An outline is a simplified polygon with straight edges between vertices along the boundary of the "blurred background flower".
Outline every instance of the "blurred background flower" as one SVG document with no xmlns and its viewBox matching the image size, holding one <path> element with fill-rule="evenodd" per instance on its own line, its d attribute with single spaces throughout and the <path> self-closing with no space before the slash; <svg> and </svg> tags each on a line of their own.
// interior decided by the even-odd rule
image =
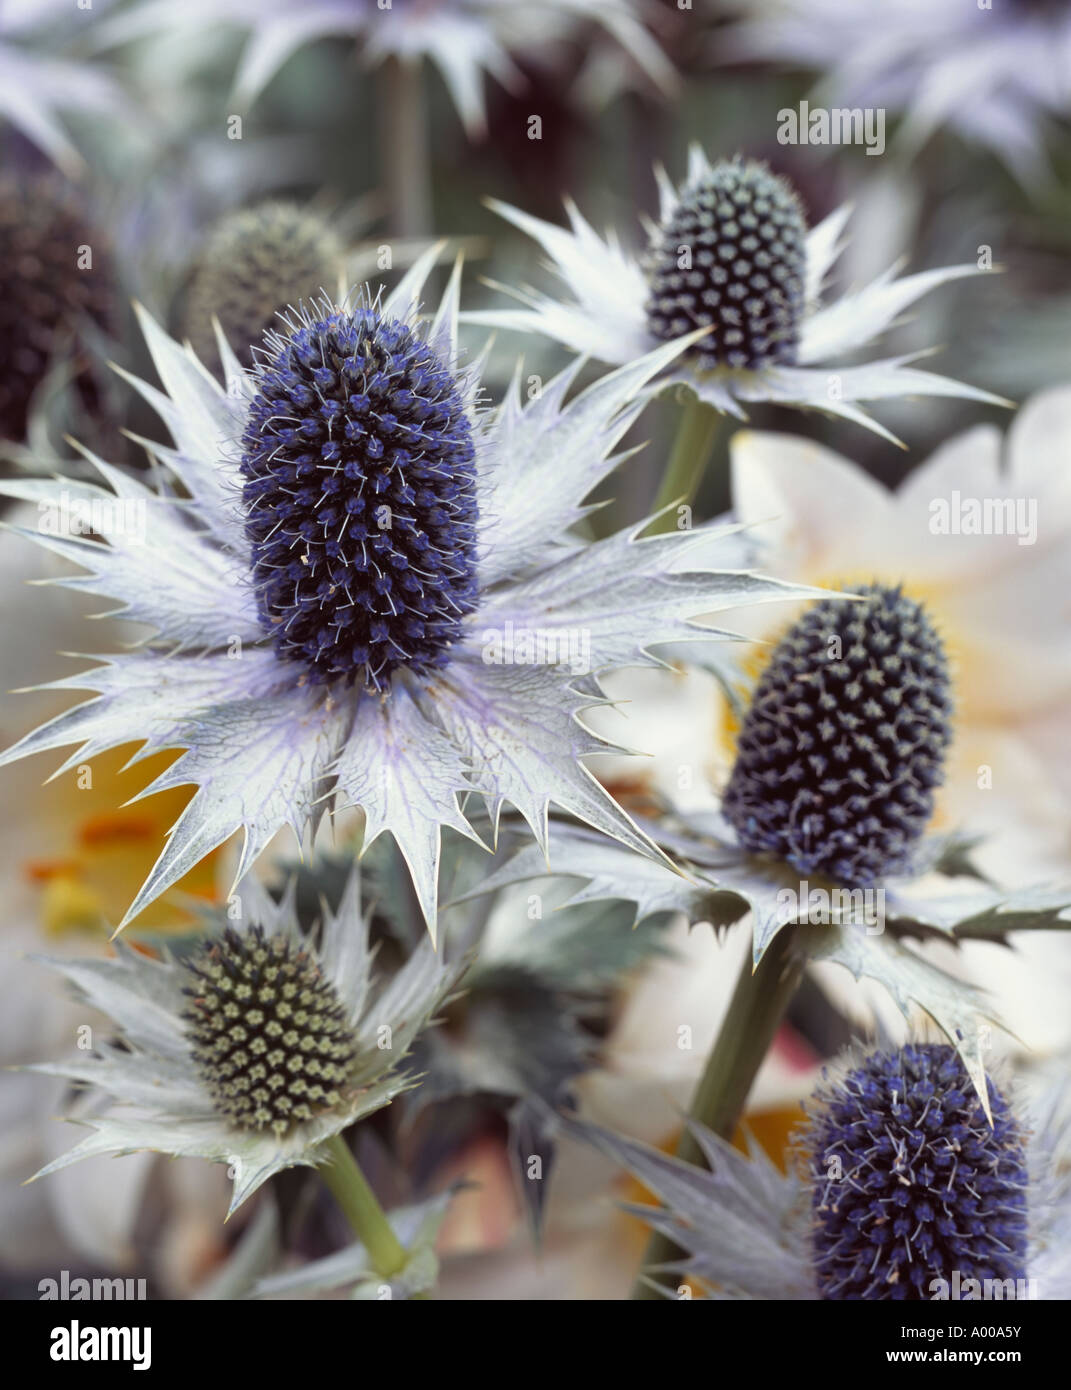
<svg viewBox="0 0 1071 1390">
<path fill-rule="evenodd" d="M 122 99 L 122 91 L 106 69 L 84 62 L 85 40 L 97 16 L 105 11 L 110 0 L 100 0 L 97 9 L 66 5 L 65 0 L 7 0 L 0 11 L 0 116 L 68 175 L 81 176 L 88 168 L 71 134 L 71 128 L 102 117 L 114 126 L 132 114 Z"/>
<path fill-rule="evenodd" d="M 1045 147 L 1071 113 L 1071 15 L 1060 0 L 969 0 L 965 3 L 935 4 L 927 0 L 897 0 L 896 4 L 875 6 L 866 0 L 714 0 L 715 12 L 739 16 L 740 22 L 711 45 L 713 57 L 771 60 L 822 74 L 812 100 L 818 106 L 887 108 L 903 120 L 898 136 L 909 154 L 945 125 L 996 152 L 1020 178 L 1037 183 L 1048 171 Z"/>
</svg>

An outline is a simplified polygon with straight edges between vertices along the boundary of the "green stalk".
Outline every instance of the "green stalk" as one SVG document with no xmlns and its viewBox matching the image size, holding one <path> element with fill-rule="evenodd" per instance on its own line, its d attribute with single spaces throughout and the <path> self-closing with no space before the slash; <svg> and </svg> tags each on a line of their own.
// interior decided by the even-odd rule
<svg viewBox="0 0 1071 1390">
<path fill-rule="evenodd" d="M 344 1213 L 351 1227 L 369 1256 L 373 1270 L 386 1279 L 398 1273 L 406 1263 L 407 1254 L 390 1225 L 379 1203 L 351 1151 L 341 1136 L 337 1134 L 324 1145 L 329 1160 L 318 1170 Z"/>
<path fill-rule="evenodd" d="M 670 457 L 653 506 L 656 512 L 676 502 L 690 503 L 694 500 L 707 467 L 723 416 L 711 406 L 690 392 L 682 411 Z M 676 526 L 675 514 L 671 511 L 656 520 L 648 529 L 648 534 L 660 534 L 674 530 Z"/>
<path fill-rule="evenodd" d="M 754 970 L 749 956 L 744 962 L 727 1012 L 691 1106 L 689 1118 L 709 1128 L 725 1140 L 731 1141 L 754 1081 L 802 975 L 806 956 L 794 947 L 792 927 L 782 927 Z M 669 1261 L 682 1254 L 670 1239 L 655 1232 L 648 1243 L 640 1270 Z M 685 1127 L 675 1152 L 681 1160 L 705 1167 L 702 1152 L 690 1129 Z M 639 1278 L 633 1288 L 632 1299 L 651 1300 L 663 1297 Z"/>
<path fill-rule="evenodd" d="M 431 184 L 427 121 L 422 64 L 390 56 L 382 63 L 378 126 L 381 161 L 380 176 L 389 198 L 389 226 L 391 234 L 404 239 L 428 238 L 432 230 Z"/>
</svg>

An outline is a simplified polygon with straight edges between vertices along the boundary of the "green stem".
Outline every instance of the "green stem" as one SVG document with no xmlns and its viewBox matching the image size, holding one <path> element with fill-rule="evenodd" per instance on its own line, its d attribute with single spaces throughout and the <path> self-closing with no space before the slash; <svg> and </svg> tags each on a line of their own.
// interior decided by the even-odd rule
<svg viewBox="0 0 1071 1390">
<path fill-rule="evenodd" d="M 329 1158 L 319 1171 L 367 1253 L 375 1272 L 387 1279 L 399 1272 L 406 1263 L 407 1254 L 390 1225 L 376 1197 L 348 1146 L 339 1134 L 323 1145 Z"/>
<path fill-rule="evenodd" d="M 656 512 L 676 502 L 691 503 L 695 497 L 707 467 L 715 440 L 723 418 L 713 407 L 689 392 L 687 401 L 682 411 L 670 457 L 653 506 Z M 656 520 L 648 529 L 648 534 L 658 534 L 674 530 L 677 522 L 671 510 Z"/>
<path fill-rule="evenodd" d="M 422 63 L 391 56 L 382 63 L 382 95 L 378 117 L 382 163 L 381 178 L 388 195 L 390 232 L 400 238 L 417 239 L 429 237 L 432 229 L 430 162 Z"/>
<path fill-rule="evenodd" d="M 705 1126 L 725 1140 L 731 1141 L 751 1087 L 802 975 L 806 956 L 796 948 L 791 927 L 782 927 L 753 970 L 750 955 L 744 962 L 729 1006 L 689 1112 L 689 1118 Z M 681 1253 L 671 1240 L 657 1233 L 649 1241 L 640 1270 L 679 1257 Z M 703 1154 L 690 1128 L 685 1127 L 675 1152 L 680 1159 L 704 1167 Z M 633 1288 L 633 1299 L 651 1300 L 663 1297 L 640 1279 Z"/>
</svg>

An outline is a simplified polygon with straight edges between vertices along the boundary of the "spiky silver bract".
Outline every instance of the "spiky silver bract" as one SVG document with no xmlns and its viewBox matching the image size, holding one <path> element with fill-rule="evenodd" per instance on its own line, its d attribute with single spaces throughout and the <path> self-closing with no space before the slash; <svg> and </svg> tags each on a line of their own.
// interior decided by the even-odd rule
<svg viewBox="0 0 1071 1390">
<path fill-rule="evenodd" d="M 910 366 L 922 353 L 846 366 L 843 358 L 869 346 L 892 326 L 905 309 L 944 283 L 980 273 L 978 265 L 950 266 L 897 279 L 895 267 L 861 290 L 823 304 L 824 283 L 840 252 L 850 209 L 842 207 L 806 234 L 801 308 L 794 316 L 797 339 L 793 362 L 754 359 L 751 368 L 722 355 L 719 366 L 684 358 L 657 379 L 660 390 L 683 385 L 714 409 L 744 419 L 748 403 L 770 402 L 810 409 L 856 422 L 892 441 L 899 442 L 859 404 L 902 396 L 948 396 L 1006 405 L 998 396 Z M 615 232 L 602 239 L 570 201 L 566 206 L 571 228 L 558 227 L 497 201 L 490 206 L 541 245 L 568 294 L 560 301 L 532 289 L 503 289 L 523 307 L 480 311 L 467 315 L 468 321 L 523 333 L 536 332 L 607 363 L 626 363 L 643 357 L 663 335 L 662 318 L 652 323 L 650 265 L 658 266 L 665 234 L 683 209 L 724 178 L 733 161 L 722 161 L 712 166 L 699 146 L 691 147 L 686 182 L 678 189 L 658 170 L 661 214 L 646 257 L 635 257 L 623 248 Z M 708 305 L 712 321 L 733 326 L 734 304 Z M 749 264 L 739 284 L 744 285 L 754 269 Z M 686 248 L 694 256 L 700 244 Z"/>
<path fill-rule="evenodd" d="M 644 408 L 643 387 L 690 344 L 670 343 L 573 395 L 579 362 L 522 404 L 518 376 L 500 409 L 477 413 L 478 368 L 461 369 L 456 346 L 459 267 L 436 314 L 418 330 L 429 351 L 455 377 L 475 449 L 476 596 L 442 667 L 428 674 L 397 668 L 388 699 L 353 684 L 312 682 L 298 661 L 280 660 L 258 605 L 239 448 L 260 385 L 222 344 L 226 389 L 143 313 L 143 328 L 166 392 L 129 378 L 166 421 L 175 446 L 148 446 L 185 495 L 158 490 L 90 455 L 104 485 L 18 480 L 1 489 L 47 508 L 67 493 L 94 505 L 105 542 L 32 531 L 25 534 L 86 571 L 58 582 L 115 599 L 125 617 L 151 626 L 156 636 L 50 687 L 96 691 L 96 697 L 57 717 L 5 752 L 0 762 L 76 743 L 61 771 L 116 745 L 144 739 L 134 762 L 164 748 L 188 750 L 141 794 L 192 783 L 199 787 L 125 919 L 129 921 L 216 846 L 243 830 L 236 883 L 281 828 L 314 832 L 329 804 L 363 809 L 366 845 L 388 831 L 406 858 L 428 926 L 434 931 L 441 827 L 478 839 L 458 800 L 473 792 L 488 805 L 494 835 L 503 802 L 516 806 L 545 851 L 551 803 L 646 855 L 661 853 L 596 781 L 583 760 L 610 747 L 583 724 L 582 711 L 603 702 L 598 673 L 617 667 L 658 663 L 651 647 L 725 635 L 694 620 L 742 605 L 812 593 L 738 570 L 730 528 L 714 525 L 641 539 L 642 526 L 591 543 L 577 532 L 590 492 L 630 455 L 612 452 Z M 379 319 L 418 328 L 413 305 L 440 249 L 434 247 L 375 305 Z M 147 521 L 144 536 L 122 523 L 140 508 Z M 324 480 L 346 464 L 322 454 Z M 292 560 L 299 565 L 309 541 L 295 535 Z"/>
<path fill-rule="evenodd" d="M 225 930 L 210 938 L 189 966 L 167 954 L 159 961 L 119 943 L 112 959 L 46 961 L 115 1026 L 119 1040 L 98 1042 L 93 1053 L 32 1068 L 90 1086 L 108 1099 L 76 1118 L 93 1132 L 35 1176 L 42 1177 L 86 1157 L 149 1150 L 228 1164 L 233 1176 L 232 1212 L 272 1175 L 292 1166 L 316 1166 L 325 1161 L 324 1143 L 414 1084 L 403 1064 L 415 1040 L 451 990 L 457 971 L 443 964 L 425 937 L 398 972 L 386 980 L 373 971 L 369 939 L 370 912 L 362 908 L 359 871 L 352 872 L 336 911 L 324 906 L 318 942 L 303 935 L 298 924 L 293 881 L 278 903 L 252 879 L 242 888 L 240 933 Z M 253 1109 L 240 1101 L 263 1087 L 271 1091 Z M 328 1060 L 331 1085 L 312 1095 L 323 1074 Z M 269 1055 L 274 1047 L 286 1052 L 278 1067 Z M 280 1110 L 278 1097 L 284 1091 L 291 1103 Z M 276 991 L 272 1000 L 260 997 L 266 988 Z"/>
</svg>

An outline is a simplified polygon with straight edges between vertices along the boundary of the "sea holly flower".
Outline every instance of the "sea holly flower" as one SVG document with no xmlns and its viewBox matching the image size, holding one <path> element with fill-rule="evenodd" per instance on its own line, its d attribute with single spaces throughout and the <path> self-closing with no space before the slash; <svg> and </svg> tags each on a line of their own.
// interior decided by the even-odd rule
<svg viewBox="0 0 1071 1390">
<path fill-rule="evenodd" d="M 987 1079 L 988 1115 L 953 1048 L 942 1044 L 911 1044 L 899 1049 L 855 1050 L 828 1070 L 799 1133 L 799 1160 L 784 1174 L 754 1142 L 746 1156 L 699 1124 L 691 1128 L 708 1168 L 698 1167 L 592 1125 L 562 1120 L 566 1133 L 592 1144 L 641 1180 L 665 1205 L 629 1207 L 680 1248 L 683 1256 L 651 1272 L 651 1282 L 670 1298 L 682 1280 L 695 1280 L 714 1299 L 862 1300 L 1065 1299 L 1069 1293 L 1066 1247 L 1071 1202 L 1066 1173 L 1068 1125 L 1050 1099 L 1034 1113 L 1009 1090 Z"/>
<path fill-rule="evenodd" d="M 398 1100 L 399 1117 L 391 1129 L 405 1134 L 408 1172 L 420 1174 L 420 1193 L 457 1179 L 484 1187 L 477 1204 L 484 1237 L 498 1244 L 516 1230 L 526 1212 L 531 1230 L 539 1236 L 557 1178 L 557 1154 L 542 1115 L 585 1085 L 602 1062 L 602 1042 L 620 990 L 644 962 L 665 949 L 661 923 L 634 929 L 627 905 L 598 903 L 574 910 L 553 911 L 553 892 L 540 896 L 541 922 L 531 921 L 532 900 L 526 887 L 518 887 L 484 910 L 484 904 L 441 909 L 440 928 L 447 958 L 470 960 L 454 996 L 439 1009 L 435 1027 L 424 1031 L 414 1046 L 409 1064 L 421 1082 Z M 379 840 L 361 860 L 365 900 L 375 904 L 370 936 L 375 960 L 383 963 L 408 950 L 424 931 L 413 911 L 404 863 L 390 842 Z M 358 1281 L 366 1256 L 361 1247 L 268 1279 L 272 1296 L 291 1288 L 295 1294 Z M 299 909 L 310 917 L 321 894 L 334 904 L 353 857 L 350 851 L 318 857 L 314 865 L 297 871 Z M 443 855 L 443 896 L 451 896 L 486 874 L 486 857 L 470 842 L 458 839 Z M 542 1161 L 542 1181 L 525 1180 L 535 1156 Z M 461 1242 L 467 1249 L 473 1233 L 463 1218 Z M 568 1207 L 576 1204 L 577 1193 L 561 1194 Z M 408 1250 L 412 1237 L 398 1230 Z"/>
<path fill-rule="evenodd" d="M 809 232 L 800 202 L 788 183 L 759 163 L 738 158 L 710 164 L 700 148 L 691 147 L 687 180 L 679 190 L 660 172 L 661 217 L 642 261 L 625 250 L 614 233 L 602 239 L 573 204 L 567 205 L 570 231 L 493 201 L 499 214 L 539 242 L 570 295 L 561 302 L 531 289 L 507 290 L 524 308 L 472 312 L 470 321 L 522 332 L 537 332 L 608 363 L 625 363 L 647 354 L 656 343 L 705 328 L 706 333 L 658 383 L 662 389 L 681 384 L 714 409 L 743 418 L 747 402 L 771 402 L 810 408 L 851 420 L 893 439 L 858 403 L 909 395 L 951 396 L 1002 403 L 991 394 L 909 366 L 919 353 L 846 366 L 844 357 L 869 346 L 913 303 L 942 284 L 980 272 L 974 264 L 945 267 L 898 279 L 893 269 L 857 292 L 823 303 L 823 285 L 839 251 L 849 211 L 841 208 Z"/>
<path fill-rule="evenodd" d="M 803 875 L 818 873 L 853 888 L 866 888 L 890 874 L 907 869 L 933 811 L 933 789 L 940 784 L 952 713 L 948 664 L 942 642 L 922 606 L 896 589 L 862 587 L 858 606 L 826 601 L 809 609 L 778 645 L 755 690 L 740 731 L 736 760 L 723 799 L 723 812 L 746 850 L 781 856 Z"/>
<path fill-rule="evenodd" d="M 731 0 L 721 10 L 741 17 L 737 25 L 720 31 L 709 47 L 712 60 L 775 60 L 823 73 L 812 104 L 826 108 L 868 108 L 904 113 L 897 139 L 915 148 L 944 126 L 994 151 L 1016 176 L 1036 181 L 1046 173 L 1045 145 L 1048 128 L 1071 111 L 1071 90 L 1066 57 L 1071 41 L 1071 15 L 1061 0 L 996 0 L 991 4 L 932 4 L 927 0 L 900 0 L 894 5 L 873 6 L 868 0 L 762 0 L 745 8 Z"/>
<path fill-rule="evenodd" d="M 810 440 L 777 433 L 739 431 L 730 442 L 732 516 L 742 527 L 742 562 L 787 580 L 854 590 L 877 580 L 921 601 L 938 630 L 955 675 L 953 734 L 936 800 L 937 821 L 986 838 L 979 850 L 981 867 L 999 881 L 1017 884 L 1061 873 L 1070 821 L 1071 785 L 1066 777 L 1071 669 L 1068 620 L 1058 605 L 1038 599 L 1071 583 L 1071 502 L 1064 463 L 1071 422 L 1071 389 L 1060 386 L 1032 397 L 1020 409 L 1006 435 L 988 424 L 952 437 L 893 491 L 865 475 L 859 466 Z M 640 700 L 633 676 L 614 676 L 606 693 L 636 709 L 626 740 L 654 751 L 654 737 L 643 710 L 670 705 L 670 726 L 682 729 L 681 748 L 701 730 L 705 752 L 693 760 L 692 805 L 713 805 L 734 758 L 739 698 L 745 698 L 793 614 L 781 609 L 771 621 L 758 609 L 727 620 L 756 640 L 736 661 L 726 648 L 673 653 L 683 672 Z M 671 786 L 682 753 L 650 766 L 653 790 Z M 614 723 L 600 715 L 599 731 L 614 732 Z"/>
<path fill-rule="evenodd" d="M 74 986 L 84 1001 L 114 1023 L 119 1040 L 98 1041 L 93 1053 L 37 1066 L 34 1070 L 87 1084 L 108 1098 L 77 1116 L 93 1133 L 35 1175 L 41 1177 L 89 1156 L 150 1150 L 177 1156 L 194 1156 L 229 1165 L 233 1182 L 232 1212 L 274 1174 L 292 1166 L 318 1166 L 329 1160 L 331 1140 L 352 1124 L 386 1105 L 414 1082 L 402 1065 L 416 1038 L 448 993 L 457 972 L 441 962 L 427 937 L 389 981 L 375 977 L 368 947 L 369 914 L 362 910 L 359 873 L 353 872 L 336 911 L 325 906 L 318 940 L 299 930 L 293 881 L 278 903 L 252 879 L 242 890 L 242 929 L 223 925 L 180 960 L 167 951 L 157 960 L 119 943 L 115 958 L 48 962 Z"/>
<path fill-rule="evenodd" d="M 200 787 L 123 922 L 128 921 L 211 850 L 243 828 L 237 882 L 280 828 L 314 829 L 328 804 L 363 808 L 366 843 L 389 830 L 407 860 L 428 926 L 434 928 L 441 826 L 477 838 L 457 799 L 469 792 L 486 799 L 495 825 L 503 802 L 513 803 L 545 847 L 551 802 L 643 853 L 659 853 L 583 765 L 607 744 L 589 733 L 579 714 L 600 701 L 598 674 L 614 667 L 655 662 L 650 646 L 711 635 L 691 617 L 804 592 L 736 569 L 731 527 L 642 539 L 633 530 L 586 542 L 572 529 L 586 514 L 584 499 L 623 459 L 611 452 L 642 410 L 641 388 L 679 353 L 682 343 L 667 344 L 567 400 L 579 362 L 521 403 L 518 377 L 500 410 L 476 412 L 477 373 L 457 366 L 457 273 L 426 332 L 409 312 L 439 248 L 432 248 L 386 299 L 307 307 L 267 341 L 255 372 L 243 373 L 224 343 L 227 389 L 143 314 L 142 323 L 167 393 L 133 382 L 167 421 L 175 447 L 148 446 L 186 494 L 156 489 L 93 458 L 107 486 L 19 480 L 3 489 L 43 508 L 36 540 L 87 570 L 63 583 L 117 599 L 124 617 L 153 627 L 156 637 L 52 688 L 96 690 L 98 697 L 51 720 L 6 752 L 5 760 L 77 743 L 64 771 L 110 747 L 143 738 L 137 759 L 167 748 L 189 750 L 144 792 L 195 783 Z M 51 521 L 73 503 L 90 508 L 98 541 L 59 533 Z"/>
<path fill-rule="evenodd" d="M 1071 904 L 1071 888 L 1033 889 L 1005 896 L 988 886 L 969 887 L 951 881 L 973 872 L 961 841 L 926 833 L 950 735 L 954 698 L 941 639 L 923 604 L 888 586 L 872 584 L 845 598 L 822 600 L 805 611 L 776 645 L 742 720 L 736 760 L 718 810 L 665 816 L 648 830 L 691 873 L 691 882 L 680 881 L 658 864 L 634 863 L 567 824 L 554 832 L 555 871 L 586 881 L 571 902 L 620 897 L 637 904 L 637 917 L 676 910 L 723 927 L 752 912 L 754 965 L 777 939 L 794 959 L 832 961 L 884 985 L 905 1018 L 918 1005 L 947 1032 L 983 1096 L 982 1020 L 998 1021 L 985 994 L 934 965 L 906 944 L 904 937 L 943 935 L 956 942 L 970 938 L 1001 940 L 1013 929 L 1071 927 L 1061 912 Z M 546 871 L 523 849 L 515 859 L 490 876 L 481 891 Z"/>
<path fill-rule="evenodd" d="M 1071 626 L 1061 605 L 1044 599 L 1071 586 L 1071 491 L 1065 463 L 1071 436 L 1071 387 L 1058 386 L 1027 399 L 1004 434 L 993 425 L 976 426 L 949 439 L 893 490 L 873 479 L 860 466 L 812 440 L 780 433 L 739 430 L 730 441 L 732 518 L 741 525 L 741 564 L 792 582 L 853 590 L 879 581 L 923 602 L 954 670 L 954 707 L 942 785 L 936 792 L 935 822 L 982 838 L 976 859 L 988 876 L 1013 886 L 1062 874 L 1071 823 Z M 597 730 L 655 754 L 637 776 L 652 791 L 683 800 L 676 784 L 682 763 L 692 769 L 688 808 L 715 807 L 735 757 L 739 708 L 796 611 L 781 607 L 730 614 L 724 621 L 754 642 L 667 653 L 677 671 L 614 674 L 605 685 L 614 705 L 597 716 Z M 599 768 L 605 780 L 638 778 L 624 763 Z"/>
<path fill-rule="evenodd" d="M 144 0 L 103 25 L 97 39 L 101 48 L 121 44 L 157 32 L 222 23 L 250 32 L 235 77 L 233 100 L 242 106 L 253 104 L 292 54 L 312 41 L 329 37 L 356 39 L 368 66 L 377 66 L 390 57 L 412 65 L 428 60 L 439 69 L 470 138 L 482 135 L 487 125 L 482 85 L 485 72 L 510 89 L 523 85 L 523 77 L 510 54 L 566 37 L 588 19 L 659 87 L 672 91 L 676 74 L 661 48 L 645 27 L 634 0 L 608 0 L 594 8 L 584 0 L 536 0 L 520 8 L 511 0 L 394 0 L 392 5 L 379 5 L 376 0 L 313 0 L 296 16 L 287 0 L 231 0 L 224 15 L 212 0 L 194 0 L 178 9 L 162 0 Z"/>
<path fill-rule="evenodd" d="M 812 1183 L 813 1259 L 819 1294 L 823 1299 L 870 1299 L 903 1289 L 903 1298 L 925 1298 L 932 1278 L 954 1269 L 965 1279 L 1024 1280 L 1028 1247 L 1026 1138 L 1005 1096 L 989 1081 L 989 1117 L 969 1085 L 961 1060 L 950 1047 L 929 1045 L 872 1054 L 818 1094 L 805 1139 Z"/>
</svg>

